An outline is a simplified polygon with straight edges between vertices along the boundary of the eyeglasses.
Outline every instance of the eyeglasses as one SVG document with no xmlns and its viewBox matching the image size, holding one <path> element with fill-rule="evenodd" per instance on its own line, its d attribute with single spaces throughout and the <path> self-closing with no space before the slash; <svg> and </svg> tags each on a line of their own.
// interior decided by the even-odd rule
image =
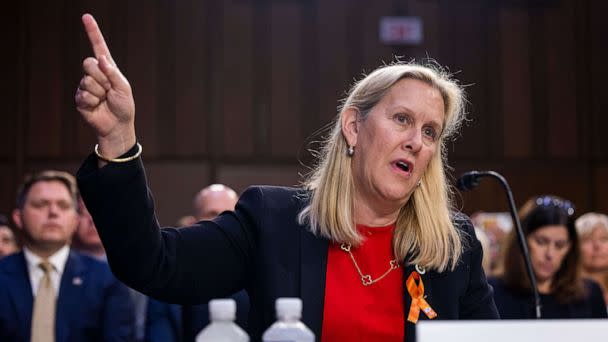
<svg viewBox="0 0 608 342">
<path fill-rule="evenodd" d="M 537 206 L 554 207 L 565 210 L 569 217 L 574 215 L 575 209 L 574 205 L 570 201 L 558 198 L 554 196 L 543 196 L 537 197 L 536 202 Z"/>
</svg>

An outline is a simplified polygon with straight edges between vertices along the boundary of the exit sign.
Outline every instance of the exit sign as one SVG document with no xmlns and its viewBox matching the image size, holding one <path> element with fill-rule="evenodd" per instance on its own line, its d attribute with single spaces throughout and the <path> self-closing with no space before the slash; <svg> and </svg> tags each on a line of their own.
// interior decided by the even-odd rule
<svg viewBox="0 0 608 342">
<path fill-rule="evenodd" d="M 380 39 L 382 43 L 393 45 L 417 45 L 423 42 L 423 33 L 422 20 L 418 17 L 382 17 L 380 21 Z"/>
</svg>

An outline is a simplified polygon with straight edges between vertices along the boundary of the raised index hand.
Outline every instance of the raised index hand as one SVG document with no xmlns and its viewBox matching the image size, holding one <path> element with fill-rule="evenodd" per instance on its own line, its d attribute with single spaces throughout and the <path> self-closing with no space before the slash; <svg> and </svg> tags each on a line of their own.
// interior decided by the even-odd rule
<svg viewBox="0 0 608 342">
<path fill-rule="evenodd" d="M 103 36 L 94 18 L 88 14 L 82 16 L 83 24 L 93 50 L 94 56 L 86 58 L 83 62 L 84 75 L 81 80 L 75 96 L 77 108 L 85 120 L 95 131 L 100 148 L 101 153 L 108 158 L 114 158 L 126 152 L 136 141 L 134 125 L 135 107 L 131 89 L 129 82 L 121 73 L 113 59 Z"/>
<path fill-rule="evenodd" d="M 86 32 L 94 54 L 95 58 L 99 59 L 104 55 L 112 65 L 116 66 L 116 65 L 112 58 L 104 38 L 95 19 L 89 14 L 84 14 L 82 17 L 83 24 Z"/>
</svg>

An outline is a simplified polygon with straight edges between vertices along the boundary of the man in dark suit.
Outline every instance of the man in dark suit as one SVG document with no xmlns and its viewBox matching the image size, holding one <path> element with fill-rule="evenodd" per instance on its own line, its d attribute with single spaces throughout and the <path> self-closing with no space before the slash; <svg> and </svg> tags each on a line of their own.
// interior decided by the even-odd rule
<svg viewBox="0 0 608 342">
<path fill-rule="evenodd" d="M 23 251 L 0 260 L 0 341 L 120 341 L 132 339 L 133 311 L 127 288 L 115 279 L 106 263 L 70 250 L 69 244 L 78 223 L 77 202 L 77 189 L 73 177 L 67 173 L 56 171 L 43 171 L 32 176 L 21 186 L 17 199 L 17 207 L 13 213 L 13 219 L 24 241 Z"/>
</svg>

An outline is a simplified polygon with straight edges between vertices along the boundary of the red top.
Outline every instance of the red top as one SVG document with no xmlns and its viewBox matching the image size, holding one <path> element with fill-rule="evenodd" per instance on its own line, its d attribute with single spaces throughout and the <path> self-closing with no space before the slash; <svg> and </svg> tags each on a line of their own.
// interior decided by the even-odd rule
<svg viewBox="0 0 608 342">
<path fill-rule="evenodd" d="M 346 341 L 404 341 L 404 328 L 405 320 L 403 304 L 403 267 L 392 270 L 386 277 L 368 286 L 364 286 L 351 258 L 348 253 L 340 248 L 340 244 L 330 243 L 326 274 L 325 297 L 321 342 Z M 390 267 L 389 263 L 394 257 L 392 249 L 392 237 L 395 226 L 381 227 L 369 227 L 357 225 L 357 229 L 367 238 L 360 247 L 350 249 L 363 274 L 369 274 L 374 280 L 383 275 Z"/>
</svg>

